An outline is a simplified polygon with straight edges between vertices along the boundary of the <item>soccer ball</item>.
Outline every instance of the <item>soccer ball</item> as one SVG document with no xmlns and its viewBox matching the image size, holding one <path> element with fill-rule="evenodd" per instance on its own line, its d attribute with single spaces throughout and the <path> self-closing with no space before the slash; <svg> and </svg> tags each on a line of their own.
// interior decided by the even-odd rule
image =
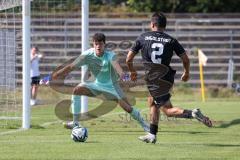
<svg viewBox="0 0 240 160">
<path fill-rule="evenodd" d="M 72 129 L 71 138 L 76 142 L 85 142 L 87 140 L 88 136 L 88 132 L 87 128 L 78 126 L 77 126 Z"/>
</svg>

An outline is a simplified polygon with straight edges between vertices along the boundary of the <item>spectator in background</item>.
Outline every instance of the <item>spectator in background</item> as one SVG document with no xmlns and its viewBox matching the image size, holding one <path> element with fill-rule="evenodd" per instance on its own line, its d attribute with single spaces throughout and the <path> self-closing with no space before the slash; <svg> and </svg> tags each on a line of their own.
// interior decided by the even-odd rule
<svg viewBox="0 0 240 160">
<path fill-rule="evenodd" d="M 38 88 L 40 80 L 39 62 L 39 61 L 43 56 L 44 55 L 40 54 L 38 47 L 32 47 L 31 52 L 31 73 L 30 71 L 31 79 L 31 98 L 30 105 L 32 106 L 37 104 L 37 99 L 36 101 L 37 96 Z"/>
</svg>

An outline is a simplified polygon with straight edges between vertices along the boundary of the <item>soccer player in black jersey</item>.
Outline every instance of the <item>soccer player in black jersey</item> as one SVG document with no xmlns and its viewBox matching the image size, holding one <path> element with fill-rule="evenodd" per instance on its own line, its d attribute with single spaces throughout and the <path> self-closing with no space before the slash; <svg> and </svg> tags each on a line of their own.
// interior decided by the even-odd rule
<svg viewBox="0 0 240 160">
<path fill-rule="evenodd" d="M 151 20 L 151 29 L 152 31 L 141 34 L 136 40 L 134 45 L 128 53 L 126 61 L 130 72 L 131 80 L 136 81 L 137 79 L 137 73 L 133 66 L 133 60 L 135 55 L 141 50 L 142 58 L 146 74 L 145 78 L 150 95 L 148 100 L 150 107 L 150 133 L 144 136 L 139 137 L 139 139 L 145 142 L 155 143 L 158 130 L 158 125 L 160 112 L 160 108 L 166 115 L 170 117 L 187 118 L 195 118 L 207 126 L 212 128 L 212 123 L 210 119 L 202 114 L 199 109 L 188 110 L 175 107 L 171 104 L 170 98 L 171 96 L 169 92 L 174 82 L 174 75 L 177 72 L 170 67 L 170 64 L 174 51 L 182 61 L 184 70 L 182 75 L 181 80 L 185 82 L 189 80 L 189 68 L 190 64 L 189 59 L 184 49 L 177 40 L 164 32 L 166 27 L 167 19 L 163 13 L 153 13 Z"/>
</svg>

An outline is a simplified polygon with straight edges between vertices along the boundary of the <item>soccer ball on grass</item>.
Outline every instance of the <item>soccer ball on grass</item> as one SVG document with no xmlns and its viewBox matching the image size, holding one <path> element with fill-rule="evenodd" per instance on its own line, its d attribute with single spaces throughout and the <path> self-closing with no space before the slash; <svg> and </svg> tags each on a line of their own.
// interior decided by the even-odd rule
<svg viewBox="0 0 240 160">
<path fill-rule="evenodd" d="M 76 142 L 85 142 L 87 140 L 88 136 L 88 132 L 87 128 L 79 126 L 77 126 L 72 129 L 71 138 Z"/>
</svg>

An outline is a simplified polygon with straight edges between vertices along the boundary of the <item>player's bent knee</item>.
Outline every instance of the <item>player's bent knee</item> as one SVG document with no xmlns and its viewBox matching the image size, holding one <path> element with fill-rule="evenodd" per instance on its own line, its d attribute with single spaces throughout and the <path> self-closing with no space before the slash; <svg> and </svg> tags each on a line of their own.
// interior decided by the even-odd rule
<svg viewBox="0 0 240 160">
<path fill-rule="evenodd" d="M 76 95 L 80 95 L 84 94 L 85 89 L 86 91 L 85 87 L 79 86 L 75 87 L 73 90 L 73 94 Z"/>
<path fill-rule="evenodd" d="M 77 95 L 79 89 L 77 88 L 79 87 L 75 87 L 73 90 L 73 94 L 76 95 Z"/>
</svg>

